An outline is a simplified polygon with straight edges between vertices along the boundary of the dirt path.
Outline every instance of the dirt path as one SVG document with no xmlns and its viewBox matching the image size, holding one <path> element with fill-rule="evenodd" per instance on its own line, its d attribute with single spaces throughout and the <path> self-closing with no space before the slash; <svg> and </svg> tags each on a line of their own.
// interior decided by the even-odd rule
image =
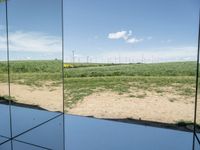
<svg viewBox="0 0 200 150">
<path fill-rule="evenodd" d="M 171 123 L 175 123 L 182 120 L 189 121 L 193 121 L 193 113 L 194 107 L 193 98 L 186 99 L 180 96 L 176 96 L 172 94 L 168 93 L 162 96 L 157 93 L 151 92 L 146 92 L 146 97 L 142 98 L 130 97 L 126 95 L 119 95 L 116 93 L 109 91 L 106 92 L 96 93 L 84 98 L 84 100 L 80 102 L 73 108 L 67 111 L 71 114 L 81 115 L 88 116 L 93 116 L 99 118 L 111 118 L 122 119 L 129 118 L 147 120 L 154 121 Z"/>
<path fill-rule="evenodd" d="M 11 84 L 11 95 L 16 101 L 17 102 L 25 104 L 33 105 L 37 105 L 42 108 L 52 111 L 62 111 L 62 87 L 54 87 L 53 89 L 46 86 L 39 88 L 37 86 L 37 88 L 29 86 L 16 84 Z M 0 83 L 0 94 L 1 96 L 6 95 L 8 95 L 8 85 L 4 83 Z"/>
<path fill-rule="evenodd" d="M 68 113 L 77 115 L 92 116 L 99 118 L 121 119 L 125 119 L 129 118 L 147 120 L 160 122 L 175 123 L 182 120 L 187 121 L 193 121 L 194 107 L 194 98 L 187 98 L 180 95 L 176 95 L 169 91 L 161 94 L 154 92 L 144 92 L 146 93 L 144 97 L 131 96 L 127 94 L 120 95 L 114 92 L 108 91 L 102 92 L 97 92 L 90 95 L 86 97 L 81 101 L 76 104 L 73 108 L 68 110 Z M 45 109 L 52 111 L 62 111 L 62 87 L 53 87 L 54 89 L 50 88 L 46 86 L 39 88 L 35 88 L 30 86 L 15 84 L 11 84 L 11 94 L 16 100 L 16 102 L 32 105 L 37 105 Z M 0 95 L 8 95 L 7 91 L 8 89 L 7 84 L 3 83 L 0 83 Z M 142 91 L 138 91 L 130 94 L 138 95 L 142 95 Z M 197 113 L 200 114 L 200 106 Z M 200 122 L 200 115 L 199 118 L 198 122 Z"/>
</svg>

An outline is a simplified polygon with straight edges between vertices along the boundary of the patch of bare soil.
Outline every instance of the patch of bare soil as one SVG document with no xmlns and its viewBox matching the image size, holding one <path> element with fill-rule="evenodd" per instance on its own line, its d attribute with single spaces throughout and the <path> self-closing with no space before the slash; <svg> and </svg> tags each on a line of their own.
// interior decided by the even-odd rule
<svg viewBox="0 0 200 150">
<path fill-rule="evenodd" d="M 123 94 L 125 95 L 120 95 L 114 92 L 108 91 L 104 92 L 96 92 L 91 95 L 84 98 L 85 99 L 76 104 L 76 106 L 69 110 L 68 109 L 68 113 L 78 115 L 89 116 L 93 116 L 97 118 L 116 119 L 126 119 L 128 118 L 146 120 L 159 122 L 170 123 L 176 123 L 181 120 L 188 121 L 193 121 L 194 109 L 194 98 L 181 96 L 182 95 L 176 95 L 171 92 L 168 92 L 160 94 L 155 92 L 143 91 L 138 91 L 132 94 L 134 95 Z"/>
<path fill-rule="evenodd" d="M 164 93 L 160 93 L 153 91 L 144 91 L 133 89 L 131 93 L 120 95 L 117 93 L 110 91 L 98 92 L 98 91 L 86 97 L 81 101 L 79 101 L 72 109 L 68 109 L 68 113 L 78 115 L 89 116 L 93 116 L 97 118 L 118 119 L 126 119 L 128 118 L 137 119 L 168 123 L 176 123 L 181 120 L 188 121 L 193 121 L 194 109 L 194 98 L 190 97 L 185 97 L 181 95 L 176 95 L 172 88 L 167 88 Z M 16 102 L 31 105 L 36 105 L 47 110 L 52 111 L 62 111 L 62 87 L 53 87 L 46 85 L 42 87 L 38 88 L 25 85 L 15 84 L 11 83 L 11 96 L 15 98 Z M 8 85 L 4 83 L 0 83 L 0 96 L 8 95 Z M 196 114 L 200 114 L 200 107 L 198 107 L 198 113 Z M 198 121 L 200 124 L 200 117 Z M 200 101 L 199 104 L 198 106 L 200 106 Z"/>
<path fill-rule="evenodd" d="M 14 97 L 15 101 L 15 102 L 30 105 L 36 105 L 44 109 L 51 111 L 62 111 L 62 104 L 63 106 L 62 97 L 62 87 L 53 87 L 45 86 L 38 88 L 30 86 L 25 85 L 15 84 L 11 83 L 11 96 Z M 0 83 L 0 95 L 3 96 L 8 95 L 8 85 L 5 83 Z"/>
</svg>

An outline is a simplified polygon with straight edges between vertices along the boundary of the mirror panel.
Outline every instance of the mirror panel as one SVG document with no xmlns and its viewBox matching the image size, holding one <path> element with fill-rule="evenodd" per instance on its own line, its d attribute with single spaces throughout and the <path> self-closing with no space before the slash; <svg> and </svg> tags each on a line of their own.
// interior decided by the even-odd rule
<svg viewBox="0 0 200 150">
<path fill-rule="evenodd" d="M 13 150 L 11 146 L 11 141 L 9 141 L 5 143 L 1 145 L 0 144 L 0 149 L 7 150 Z"/>
<path fill-rule="evenodd" d="M 57 117 L 51 121 L 36 128 L 16 138 L 16 140 L 23 141 L 25 141 L 29 143 L 37 143 L 37 145 L 51 149 L 56 150 L 61 150 L 64 148 L 63 135 L 64 137 L 63 124 L 63 116 L 58 116 L 60 117 Z"/>
<path fill-rule="evenodd" d="M 200 143 L 199 143 L 197 138 L 199 138 L 195 136 L 194 141 L 195 139 L 194 144 L 194 150 L 199 150 L 200 148 Z"/>
<path fill-rule="evenodd" d="M 44 1 L 36 0 L 35 1 L 29 0 L 18 0 L 14 1 L 8 1 L 9 32 L 10 60 L 10 76 L 11 80 L 10 83 L 12 103 L 11 111 L 12 115 L 12 131 L 13 137 L 18 138 L 25 133 L 32 131 L 32 129 L 38 128 L 49 123 L 59 116 L 62 116 L 63 112 L 63 102 L 62 79 L 62 29 L 61 0 L 56 1 L 54 0 L 42 0 Z M 54 130 L 58 133 L 55 138 L 63 139 L 63 127 L 53 129 L 49 126 L 49 130 Z M 30 139 L 32 144 L 38 145 L 37 138 Z M 23 139 L 25 143 L 27 139 Z M 63 149 L 60 146 L 59 149 Z"/>
<path fill-rule="evenodd" d="M 66 37 L 65 62 L 63 67 L 62 56 L 62 19 L 61 13 L 62 1 L 46 0 L 40 1 L 18 0 L 8 2 L 9 18 L 9 44 L 10 50 L 8 54 L 6 44 L 5 7 L 4 3 L 0 3 L 0 40 L 0 144 L 0 148 L 6 149 L 12 143 L 15 149 L 50 149 L 59 150 L 64 149 L 63 105 L 62 70 L 64 66 L 65 98 L 65 112 L 70 114 L 122 121 L 141 121 L 163 125 L 174 125 L 191 131 L 193 123 L 193 114 L 195 90 L 196 53 L 195 40 L 197 21 L 197 0 L 187 0 L 183 3 L 179 1 L 160 3 L 155 0 L 152 2 L 159 4 L 155 9 L 150 4 L 135 0 L 139 9 L 126 9 L 121 12 L 117 11 L 122 7 L 129 8 L 132 1 L 127 0 L 113 6 L 114 1 L 97 1 L 87 0 L 83 2 L 77 0 L 64 2 L 64 19 L 69 20 L 63 25 L 67 27 L 65 33 Z M 196 129 L 197 138 L 200 137 L 199 109 L 198 104 L 197 109 L 197 122 Z M 10 137 L 10 114 L 12 121 L 12 134 L 15 141 L 3 143 Z M 199 143 L 195 138 L 195 149 L 199 149 Z M 8 76 L 8 60 L 10 65 L 10 76 Z M 149 18 L 143 26 L 144 18 Z M 125 22 L 121 22 L 119 18 L 123 18 Z M 160 36 L 157 32 L 161 32 L 164 36 Z M 185 13 L 185 18 L 180 17 Z M 158 16 L 155 12 L 161 12 Z M 136 16 L 142 16 L 142 20 Z M 133 17 L 134 22 L 130 21 Z M 12 106 L 9 105 L 12 100 Z M 147 14 L 144 12 L 152 12 Z"/>
<path fill-rule="evenodd" d="M 9 97 L 9 90 L 8 71 L 8 57 L 7 40 L 7 36 L 6 32 L 7 28 L 6 23 L 6 5 L 5 1 L 1 1 L 3 2 L 0 2 L 0 144 L 6 139 L 4 138 L 9 138 L 11 137 L 10 126 L 10 114 Z"/>
<path fill-rule="evenodd" d="M 71 114 L 85 116 L 91 116 L 96 118 L 116 120 L 118 121 L 139 122 L 157 126 L 164 126 L 179 129 L 191 130 L 190 126 L 193 126 L 194 112 L 196 64 L 196 51 L 197 53 L 196 41 L 198 25 L 198 20 L 199 2 L 195 0 L 187 0 L 161 1 L 153 0 L 149 1 L 141 0 L 125 0 L 121 1 L 109 0 L 88 0 L 84 1 L 76 0 L 68 0 L 64 2 L 64 19 L 69 21 L 65 21 L 65 63 L 64 67 L 65 79 L 65 107 L 66 113 Z"/>
</svg>

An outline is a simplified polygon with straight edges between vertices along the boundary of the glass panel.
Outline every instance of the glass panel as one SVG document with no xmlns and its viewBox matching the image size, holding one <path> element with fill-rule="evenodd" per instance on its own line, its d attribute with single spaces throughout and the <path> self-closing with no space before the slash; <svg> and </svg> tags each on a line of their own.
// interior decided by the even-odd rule
<svg viewBox="0 0 200 150">
<path fill-rule="evenodd" d="M 20 142 L 13 140 L 13 150 L 46 150 L 46 148 L 43 148 L 29 144 Z"/>
<path fill-rule="evenodd" d="M 196 135 L 195 137 L 194 146 L 194 150 L 199 150 L 200 148 L 200 143 L 198 141 Z"/>
<path fill-rule="evenodd" d="M 83 1 L 77 0 L 68 0 L 64 2 L 64 7 L 65 31 L 65 107 L 67 113 L 76 115 L 91 116 L 98 118 L 132 122 L 138 121 L 147 124 L 153 124 L 180 129 L 191 130 L 193 124 L 195 91 L 196 59 L 197 47 L 196 43 L 197 39 L 198 27 L 199 0 L 183 0 L 163 1 L 153 0 L 149 1 L 143 0 L 120 0 L 116 2 L 115 0 L 87 0 Z"/>
<path fill-rule="evenodd" d="M 7 138 L 11 137 L 10 132 L 11 134 L 10 129 L 10 119 L 9 106 L 8 102 L 4 102 L 8 100 L 3 98 L 1 99 L 0 110 L 0 136 L 6 137 Z"/>
<path fill-rule="evenodd" d="M 193 138 L 193 133 L 166 129 L 162 128 L 156 128 L 147 126 L 131 124 L 123 123 L 119 123 L 112 121 L 99 120 L 97 119 L 82 117 L 70 115 L 66 115 L 65 122 L 66 120 L 66 132 L 65 130 L 66 136 L 66 147 L 70 150 L 81 150 L 79 149 L 88 150 L 100 150 L 104 149 L 115 150 L 124 150 L 122 149 L 129 150 L 192 150 Z"/>
<path fill-rule="evenodd" d="M 7 46 L 6 22 L 6 5 L 5 1 L 0 1 L 0 136 L 10 137 L 10 122 L 9 103 L 9 94 L 8 77 L 8 71 L 7 52 Z M 1 139 L 0 142 L 1 144 Z"/>
<path fill-rule="evenodd" d="M 0 137 L 0 144 L 4 143 L 4 142 L 8 141 L 8 138 L 1 136 Z"/>
<path fill-rule="evenodd" d="M 26 143 L 21 142 L 13 140 L 11 141 L 13 142 L 9 141 L 7 142 L 1 145 L 0 144 L 0 149 L 3 150 L 46 150 L 46 148 L 39 147 L 39 146 Z"/>
<path fill-rule="evenodd" d="M 63 140 L 63 133 L 64 135 L 63 128 L 63 116 L 59 116 L 52 120 L 47 123 L 44 124 L 16 138 L 16 140 L 22 141 L 26 141 L 26 142 L 38 145 L 44 147 L 48 149 L 57 150 L 62 150 L 64 145 Z"/>
<path fill-rule="evenodd" d="M 9 141 L 5 143 L 1 145 L 0 144 L 0 149 L 5 150 L 13 150 L 11 147 L 11 142 Z"/>
<path fill-rule="evenodd" d="M 9 36 L 10 56 L 11 84 L 12 110 L 12 132 L 14 137 L 18 137 L 22 134 L 32 130 L 32 128 L 37 128 L 42 125 L 53 119 L 57 116 L 62 115 L 63 110 L 62 79 L 62 31 L 61 26 L 62 22 L 61 15 L 61 0 L 56 1 L 54 0 L 18 0 L 14 1 L 8 1 L 9 27 Z M 63 139 L 62 127 L 60 130 L 55 130 L 58 132 L 55 138 Z"/>
</svg>

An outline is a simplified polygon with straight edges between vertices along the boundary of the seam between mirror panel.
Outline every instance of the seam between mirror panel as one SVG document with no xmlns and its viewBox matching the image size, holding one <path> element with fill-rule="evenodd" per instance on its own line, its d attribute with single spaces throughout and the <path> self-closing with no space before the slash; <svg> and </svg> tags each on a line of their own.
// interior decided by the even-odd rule
<svg viewBox="0 0 200 150">
<path fill-rule="evenodd" d="M 8 86 L 9 102 L 9 115 L 10 119 L 9 117 L 10 123 L 10 135 L 11 139 L 12 139 L 13 134 L 12 133 L 12 119 L 11 104 L 11 96 L 10 81 L 10 57 L 9 53 L 10 55 L 9 50 L 9 32 L 8 25 L 9 27 L 8 14 L 8 2 L 9 1 L 5 0 L 6 12 L 6 38 L 7 54 L 7 59 L 8 75 Z M 13 145 L 12 140 L 11 141 L 11 149 L 13 150 Z"/>
<path fill-rule="evenodd" d="M 62 0 L 60 1 L 61 5 L 61 30 L 62 38 L 61 36 L 62 40 L 62 96 L 63 110 L 62 114 L 63 112 L 63 150 L 65 150 L 65 104 L 64 99 L 65 95 L 64 90 L 65 86 L 64 85 L 64 11 L 63 13 L 64 9 L 64 1 Z"/>
</svg>

